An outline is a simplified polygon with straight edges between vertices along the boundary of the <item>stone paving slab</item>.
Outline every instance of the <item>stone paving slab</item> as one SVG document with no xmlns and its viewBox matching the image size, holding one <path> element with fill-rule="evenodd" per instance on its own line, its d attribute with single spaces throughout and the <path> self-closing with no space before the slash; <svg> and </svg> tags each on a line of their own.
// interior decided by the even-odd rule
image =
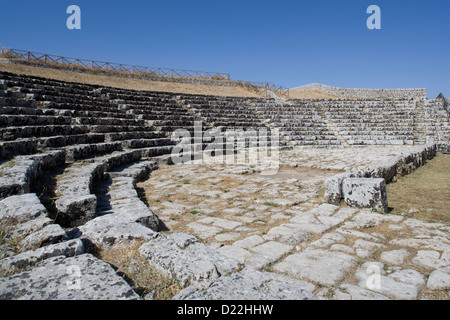
<svg viewBox="0 0 450 320">
<path fill-rule="evenodd" d="M 290 282 L 276 280 L 266 274 L 250 268 L 245 268 L 244 270 L 225 277 L 220 278 L 214 282 L 206 290 L 200 290 L 194 287 L 189 287 L 183 290 L 172 299 L 177 300 L 318 300 L 318 297 Z"/>
<path fill-rule="evenodd" d="M 220 168 L 218 176 L 216 171 L 207 172 L 208 166 L 196 167 L 189 173 L 181 170 L 172 174 L 181 176 L 177 187 L 186 178 L 190 183 L 177 189 L 182 193 L 184 189 L 201 190 L 203 184 L 197 185 L 196 174 L 214 185 L 208 185 L 207 198 L 197 197 L 198 192 L 189 193 L 193 198 L 193 203 L 174 197 L 172 202 L 186 206 L 179 215 L 186 217 L 189 212 L 198 208 L 198 214 L 192 215 L 188 225 L 197 236 L 227 257 L 236 259 L 243 265 L 259 270 L 270 270 L 271 274 L 283 276 L 315 286 L 314 292 L 320 296 L 335 299 L 416 299 L 423 294 L 428 295 L 425 278 L 435 270 L 447 266 L 450 228 L 442 224 L 428 223 L 398 215 L 381 214 L 368 210 L 337 205 L 308 202 L 297 204 L 294 193 L 307 192 L 304 188 L 310 185 L 312 191 L 320 185 L 305 180 L 284 178 L 283 183 L 271 179 L 249 176 L 249 171 L 232 170 L 226 167 Z M 366 278 L 358 279 L 359 266 L 369 261 L 379 261 L 389 272 L 380 275 L 385 290 L 371 290 L 363 283 Z M 355 160 L 349 153 L 347 159 L 331 159 L 325 167 L 346 161 L 351 165 L 365 157 L 357 151 Z M 368 152 L 375 156 L 379 151 L 389 153 L 388 149 L 379 148 L 365 149 L 361 153 Z M 274 194 L 294 201 L 274 201 Z M 398 155 L 409 148 L 400 148 L 390 154 Z M 257 190 L 258 196 L 248 195 L 247 190 Z M 174 228 L 184 224 L 178 217 Z M 321 154 L 322 150 L 311 150 L 311 154 Z M 210 209 L 224 205 L 225 209 L 216 210 Z M 243 226 L 236 227 L 234 222 L 240 222 Z M 304 157 L 309 153 L 309 149 L 305 149 Z M 234 197 L 221 197 L 231 193 Z M 336 153 L 348 152 L 342 149 Z"/>
<path fill-rule="evenodd" d="M 345 277 L 350 270 L 355 266 L 357 261 L 356 258 L 350 255 L 339 252 L 331 252 L 323 250 L 313 249 L 308 249 L 302 252 L 290 255 L 274 266 L 274 270 L 278 272 L 285 273 L 296 278 L 307 280 L 325 285 L 334 285 Z"/>
</svg>

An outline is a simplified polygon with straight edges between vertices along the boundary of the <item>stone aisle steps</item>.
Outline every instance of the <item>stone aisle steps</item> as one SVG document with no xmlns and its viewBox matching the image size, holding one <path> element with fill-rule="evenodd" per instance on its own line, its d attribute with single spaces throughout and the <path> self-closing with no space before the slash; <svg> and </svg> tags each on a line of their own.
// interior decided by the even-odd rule
<svg viewBox="0 0 450 320">
<path fill-rule="evenodd" d="M 140 199 L 136 189 L 136 183 L 140 182 L 148 178 L 152 171 L 156 170 L 158 166 L 155 161 L 140 161 L 135 163 L 126 165 L 115 169 L 104 174 L 106 179 L 96 187 L 96 191 L 98 200 L 97 209 L 97 215 L 102 216 L 108 214 L 115 214 L 123 216 L 141 224 L 155 231 L 159 231 L 159 220 L 149 207 Z"/>
</svg>

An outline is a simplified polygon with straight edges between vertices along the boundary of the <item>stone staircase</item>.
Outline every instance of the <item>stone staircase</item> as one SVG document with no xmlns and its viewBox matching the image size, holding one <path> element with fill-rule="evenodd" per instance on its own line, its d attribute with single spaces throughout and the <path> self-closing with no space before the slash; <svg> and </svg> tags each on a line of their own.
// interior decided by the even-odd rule
<svg viewBox="0 0 450 320">
<path fill-rule="evenodd" d="M 376 100 L 323 100 L 315 102 L 323 111 L 326 117 L 331 120 L 339 134 L 348 144 L 353 146 L 360 145 L 411 145 L 414 143 L 414 125 L 415 103 L 413 99 L 395 100 L 380 99 Z"/>
<path fill-rule="evenodd" d="M 416 100 L 415 112 L 414 119 L 414 144 L 422 145 L 426 143 L 427 129 L 425 119 L 424 101 L 422 100 Z"/>
<path fill-rule="evenodd" d="M 426 130 L 427 133 L 426 138 L 427 142 L 433 142 L 438 145 L 439 151 L 449 154 L 450 152 L 450 113 L 445 106 L 445 102 L 439 99 L 434 100 L 428 100 L 424 101 L 424 115 Z"/>
<path fill-rule="evenodd" d="M 243 98 L 208 96 L 181 95 L 179 98 L 180 102 L 205 122 L 209 124 L 214 128 L 218 130 L 220 135 L 224 136 L 227 143 L 233 144 L 235 149 L 243 148 L 274 147 L 284 147 L 287 143 L 278 140 L 274 141 L 273 138 L 278 138 L 272 127 L 268 126 L 260 117 L 246 102 Z"/>
<path fill-rule="evenodd" d="M 274 100 L 268 100 L 254 99 L 249 101 L 255 108 L 261 116 L 268 120 L 271 125 L 279 129 L 281 135 L 287 139 L 293 146 L 314 146 L 318 147 L 337 146 L 341 144 L 333 132 L 330 131 L 322 117 L 312 103 L 308 101 L 296 100 L 287 100 L 286 103 L 279 103 Z"/>
</svg>

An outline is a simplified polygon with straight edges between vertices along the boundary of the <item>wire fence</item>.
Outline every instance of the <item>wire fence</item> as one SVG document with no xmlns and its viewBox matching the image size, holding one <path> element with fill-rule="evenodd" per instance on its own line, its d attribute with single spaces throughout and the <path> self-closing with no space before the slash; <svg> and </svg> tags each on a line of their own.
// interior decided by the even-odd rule
<svg viewBox="0 0 450 320">
<path fill-rule="evenodd" d="M 267 94 L 267 90 L 273 92 L 279 96 L 287 98 L 289 98 L 289 94 L 290 90 L 280 85 L 269 82 L 257 82 L 241 81 L 237 81 L 239 85 L 245 87 L 249 90 L 256 91 L 254 92 L 262 93 L 266 94 L 266 96 L 270 97 L 270 94 Z"/>
<path fill-rule="evenodd" d="M 0 52 L 0 56 L 4 58 L 13 59 L 30 62 L 44 64 L 57 67 L 68 67 L 72 69 L 88 70 L 93 71 L 102 71 L 110 73 L 119 73 L 140 74 L 146 76 L 151 76 L 173 78 L 186 78 L 204 80 L 216 80 L 231 81 L 237 86 L 243 86 L 250 90 L 261 93 L 261 89 L 273 91 L 278 95 L 284 97 L 289 97 L 289 89 L 270 82 L 259 82 L 239 81 L 231 80 L 230 74 L 225 73 L 178 69 L 174 69 L 154 67 L 149 67 L 91 60 L 85 59 L 73 58 L 22 50 L 7 48 L 2 48 Z"/>
<path fill-rule="evenodd" d="M 225 73 L 200 71 L 194 70 L 174 69 L 154 67 L 149 67 L 108 62 L 66 57 L 22 50 L 6 48 L 2 48 L 1 55 L 6 58 L 25 60 L 31 62 L 60 65 L 77 68 L 118 72 L 140 73 L 159 76 L 178 77 L 201 79 L 222 80 L 230 80 L 230 75 Z"/>
</svg>

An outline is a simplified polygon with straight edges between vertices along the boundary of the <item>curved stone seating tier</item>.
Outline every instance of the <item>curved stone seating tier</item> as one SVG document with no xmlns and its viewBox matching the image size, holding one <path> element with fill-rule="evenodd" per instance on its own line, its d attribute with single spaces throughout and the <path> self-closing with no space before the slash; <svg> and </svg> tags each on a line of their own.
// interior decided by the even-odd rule
<svg viewBox="0 0 450 320">
<path fill-rule="evenodd" d="M 171 152 L 173 146 L 163 146 L 161 147 L 154 147 L 132 150 L 114 152 L 105 156 L 97 157 L 74 163 L 68 166 L 61 175 L 56 177 L 55 195 L 57 199 L 55 203 L 55 207 L 57 211 L 57 217 L 61 224 L 74 227 L 85 223 L 96 217 L 97 199 L 95 195 L 95 186 L 105 179 L 105 174 L 117 167 L 127 164 L 132 164 L 143 158 L 152 157 L 157 157 Z"/>
<path fill-rule="evenodd" d="M 30 192 L 32 183 L 39 177 L 43 170 L 46 170 L 63 165 L 65 162 L 65 151 L 49 151 L 48 153 L 28 156 L 18 156 L 7 162 L 0 165 L 0 200 L 10 196 L 24 194 Z"/>
<path fill-rule="evenodd" d="M 57 243 L 67 240 L 67 236 L 63 229 L 58 225 L 53 223 L 53 220 L 48 217 L 47 210 L 41 203 L 38 197 L 34 194 L 29 193 L 27 194 L 12 196 L 0 201 L 0 222 L 4 230 L 8 230 L 5 237 L 12 243 L 16 243 L 15 247 L 10 249 L 12 255 Z M 11 266 L 10 262 L 6 263 L 4 260 L 0 260 L 0 272 L 12 270 L 5 270 L 5 265 Z"/>
<path fill-rule="evenodd" d="M 401 144 L 411 144 L 420 137 L 412 130 L 422 118 L 417 118 L 416 101 L 412 99 L 406 99 L 312 100 L 282 100 L 255 98 L 224 97 L 137 91 L 80 84 L 2 73 L 0 104 L 5 109 L 0 118 L 0 125 L 10 129 L 2 132 L 2 140 L 11 140 L 36 136 L 40 138 L 44 132 L 39 129 L 26 129 L 24 133 L 15 134 L 12 127 L 29 126 L 42 124 L 77 125 L 90 125 L 92 133 L 102 133 L 132 131 L 137 127 L 153 125 L 154 129 L 164 133 L 168 136 L 176 129 L 186 129 L 190 131 L 195 121 L 201 120 L 208 128 L 215 127 L 223 130 L 236 130 L 240 128 L 263 128 L 267 124 L 272 128 L 277 128 L 294 144 L 314 145 L 308 137 L 314 137 L 312 141 L 320 141 L 319 145 L 340 145 L 343 139 L 349 144 Z M 430 124 L 427 134 L 430 140 L 440 130 L 449 130 L 446 126 L 437 128 Z M 45 111 L 41 112 L 12 110 L 13 108 Z M 67 135 L 61 132 L 61 134 L 49 133 L 45 136 Z M 70 132 L 69 135 L 83 134 Z M 112 126 L 123 127 L 119 129 Z"/>
<path fill-rule="evenodd" d="M 38 137 L 47 137 L 64 135 L 72 135 L 87 134 L 90 130 L 89 126 L 81 125 L 49 125 L 45 126 L 13 126 L 4 128 L 0 128 L 0 138 L 4 141 L 13 140 L 21 138 Z"/>
<path fill-rule="evenodd" d="M 161 139 L 166 137 L 166 135 L 160 132 L 158 132 L 151 130 L 147 130 L 149 131 L 141 131 L 119 132 L 114 132 L 106 133 L 104 134 L 105 140 L 109 142 L 114 141 L 124 140 L 143 139 Z"/>
<path fill-rule="evenodd" d="M 22 155 L 33 154 L 37 153 L 38 147 L 38 142 L 34 139 L 20 139 L 13 141 L 4 141 L 0 142 L 0 159 L 9 159 L 17 155 Z"/>
<path fill-rule="evenodd" d="M 168 138 L 161 138 L 147 139 L 139 138 L 141 139 L 137 139 L 125 140 L 120 142 L 124 149 L 135 149 L 151 147 L 166 146 L 171 146 L 175 145 L 175 142 Z"/>
<path fill-rule="evenodd" d="M 88 134 L 72 135 L 67 135 L 48 137 L 37 138 L 36 140 L 38 144 L 39 148 L 43 149 L 48 148 L 61 148 L 67 146 L 75 145 L 80 144 L 96 144 L 105 142 L 106 138 L 106 134 L 100 134 L 86 133 Z"/>
</svg>

